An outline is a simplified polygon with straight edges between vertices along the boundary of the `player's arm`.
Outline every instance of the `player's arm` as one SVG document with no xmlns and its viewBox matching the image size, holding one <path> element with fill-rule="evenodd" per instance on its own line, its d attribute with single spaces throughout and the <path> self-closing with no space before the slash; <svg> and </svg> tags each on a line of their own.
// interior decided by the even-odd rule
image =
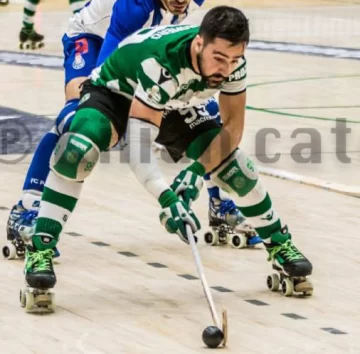
<svg viewBox="0 0 360 354">
<path fill-rule="evenodd" d="M 220 133 L 216 136 L 208 148 L 198 160 L 198 161 L 208 173 L 218 166 L 237 148 L 241 141 L 243 135 L 245 119 L 246 99 L 246 62 L 244 61 L 230 76 L 224 84 L 219 96 L 220 115 L 223 123 Z"/>
<path fill-rule="evenodd" d="M 136 176 L 138 180 L 146 189 L 151 194 L 157 199 L 163 210 L 160 215 L 161 222 L 170 233 L 177 233 L 183 241 L 188 242 L 185 227 L 185 223 L 189 224 L 195 233 L 200 227 L 199 221 L 187 204 L 179 200 L 178 196 L 173 192 L 163 176 L 152 148 L 152 143 L 158 134 L 164 108 L 166 103 L 175 91 L 175 83 L 167 71 L 163 68 L 153 59 L 149 59 L 142 63 L 142 67 L 143 71 L 140 70 L 138 84 L 130 110 L 129 114 L 128 129 L 129 151 L 129 161 L 130 167 Z"/>
<path fill-rule="evenodd" d="M 232 95 L 221 93 L 219 97 L 220 114 L 223 124 L 219 134 L 214 139 L 208 148 L 198 160 L 204 167 L 207 172 L 209 172 L 218 166 L 223 161 L 237 148 L 241 141 L 243 135 L 245 119 L 246 91 Z"/>
<path fill-rule="evenodd" d="M 110 24 L 104 39 L 97 61 L 97 66 L 101 65 L 104 61 L 118 46 L 123 40 L 136 31 L 142 28 L 149 18 L 150 12 L 146 6 L 146 2 L 140 2 L 133 0 L 117 0 L 113 7 Z"/>
<path fill-rule="evenodd" d="M 223 124 L 222 128 L 217 136 L 213 139 L 211 143 L 198 160 L 181 172 L 175 179 L 171 186 L 176 193 L 187 195 L 187 199 L 195 200 L 199 194 L 198 191 L 201 187 L 199 180 L 199 176 L 203 176 L 206 172 L 211 172 L 216 168 L 234 152 L 240 143 L 243 135 L 245 116 L 246 94 L 246 85 L 245 81 L 246 75 L 246 62 L 238 67 L 227 80 L 223 86 L 219 98 L 220 114 Z M 189 180 L 194 182 L 189 183 Z"/>
</svg>

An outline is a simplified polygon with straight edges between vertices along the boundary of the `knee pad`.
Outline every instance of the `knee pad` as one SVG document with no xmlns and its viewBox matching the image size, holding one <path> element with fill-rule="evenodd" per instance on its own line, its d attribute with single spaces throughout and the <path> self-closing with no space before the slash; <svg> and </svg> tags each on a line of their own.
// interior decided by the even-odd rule
<svg viewBox="0 0 360 354">
<path fill-rule="evenodd" d="M 73 99 L 68 101 L 67 100 L 66 104 L 56 119 L 55 123 L 56 131 L 59 136 L 69 131 L 69 128 L 73 119 L 75 115 L 79 100 L 80 99 Z"/>
<path fill-rule="evenodd" d="M 90 175 L 90 174 L 100 157 L 100 150 L 91 140 L 82 134 L 72 133 L 66 133 L 61 136 L 57 145 L 50 159 L 50 169 L 59 176 L 65 179 L 76 182 L 80 182 Z"/>
<path fill-rule="evenodd" d="M 212 172 L 211 178 L 214 183 L 227 192 L 231 194 L 236 193 L 239 197 L 243 197 L 250 193 L 255 187 L 258 181 L 259 173 L 256 167 L 250 158 L 245 153 L 238 149 L 231 155 L 231 157 L 224 161 L 216 170 Z"/>
</svg>

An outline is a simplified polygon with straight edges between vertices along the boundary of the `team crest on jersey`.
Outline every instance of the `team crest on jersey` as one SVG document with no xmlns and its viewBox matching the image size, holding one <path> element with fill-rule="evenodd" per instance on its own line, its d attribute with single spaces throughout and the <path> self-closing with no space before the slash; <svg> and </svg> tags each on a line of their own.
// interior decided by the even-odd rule
<svg viewBox="0 0 360 354">
<path fill-rule="evenodd" d="M 158 86 L 156 85 L 155 85 L 150 88 L 147 89 L 146 92 L 148 96 L 148 99 L 151 101 L 158 103 L 161 101 L 161 94 L 159 92 L 160 90 Z"/>
<path fill-rule="evenodd" d="M 82 56 L 81 54 L 77 54 L 76 53 L 75 58 L 72 65 L 73 69 L 77 70 L 82 69 L 85 65 L 85 61 Z"/>
</svg>

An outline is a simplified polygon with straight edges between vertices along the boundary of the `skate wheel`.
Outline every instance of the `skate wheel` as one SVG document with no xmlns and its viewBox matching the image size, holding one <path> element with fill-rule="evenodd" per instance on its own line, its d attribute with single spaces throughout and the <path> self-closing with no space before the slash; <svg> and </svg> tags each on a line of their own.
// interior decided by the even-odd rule
<svg viewBox="0 0 360 354">
<path fill-rule="evenodd" d="M 25 291 L 21 290 L 20 291 L 20 303 L 21 307 L 25 307 L 26 302 Z"/>
<path fill-rule="evenodd" d="M 204 240 L 206 244 L 214 246 L 215 245 L 218 243 L 218 237 L 211 232 L 206 232 L 204 236 Z"/>
<path fill-rule="evenodd" d="M 2 248 L 2 253 L 5 259 L 9 259 L 7 260 L 14 259 L 16 257 L 17 251 L 15 245 L 11 243 L 9 243 Z"/>
<path fill-rule="evenodd" d="M 27 312 L 31 312 L 29 311 L 33 310 L 34 304 L 34 294 L 31 292 L 27 292 L 29 291 L 25 292 L 25 311 Z"/>
<path fill-rule="evenodd" d="M 237 234 L 232 237 L 231 242 L 232 247 L 236 248 L 237 249 L 245 248 L 247 245 L 247 238 L 245 235 L 241 234 Z"/>
<path fill-rule="evenodd" d="M 44 47 L 44 43 L 39 43 L 37 46 L 38 49 L 40 49 Z"/>
<path fill-rule="evenodd" d="M 49 294 L 50 298 L 50 303 L 47 307 L 48 310 L 54 312 L 56 307 L 55 297 L 55 293 L 51 293 Z"/>
<path fill-rule="evenodd" d="M 281 291 L 283 295 L 289 297 L 287 296 L 292 296 L 294 291 L 294 285 L 291 279 L 287 278 L 284 278 L 281 283 Z"/>
<path fill-rule="evenodd" d="M 279 290 L 280 286 L 280 276 L 276 273 L 272 273 L 274 274 L 268 275 L 267 279 L 267 283 L 268 289 L 275 292 Z"/>
</svg>

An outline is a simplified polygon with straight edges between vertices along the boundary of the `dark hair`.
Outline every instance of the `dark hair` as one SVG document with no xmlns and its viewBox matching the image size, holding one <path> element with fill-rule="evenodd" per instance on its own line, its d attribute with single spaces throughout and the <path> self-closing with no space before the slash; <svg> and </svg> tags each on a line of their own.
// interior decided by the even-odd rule
<svg viewBox="0 0 360 354">
<path fill-rule="evenodd" d="M 228 41 L 232 43 L 233 46 L 243 42 L 248 43 L 250 39 L 249 25 L 248 20 L 243 13 L 243 12 L 233 7 L 225 6 L 218 6 L 211 9 L 204 17 L 199 30 L 199 35 L 204 38 L 205 44 L 212 42 L 217 38 L 220 38 Z"/>
</svg>

